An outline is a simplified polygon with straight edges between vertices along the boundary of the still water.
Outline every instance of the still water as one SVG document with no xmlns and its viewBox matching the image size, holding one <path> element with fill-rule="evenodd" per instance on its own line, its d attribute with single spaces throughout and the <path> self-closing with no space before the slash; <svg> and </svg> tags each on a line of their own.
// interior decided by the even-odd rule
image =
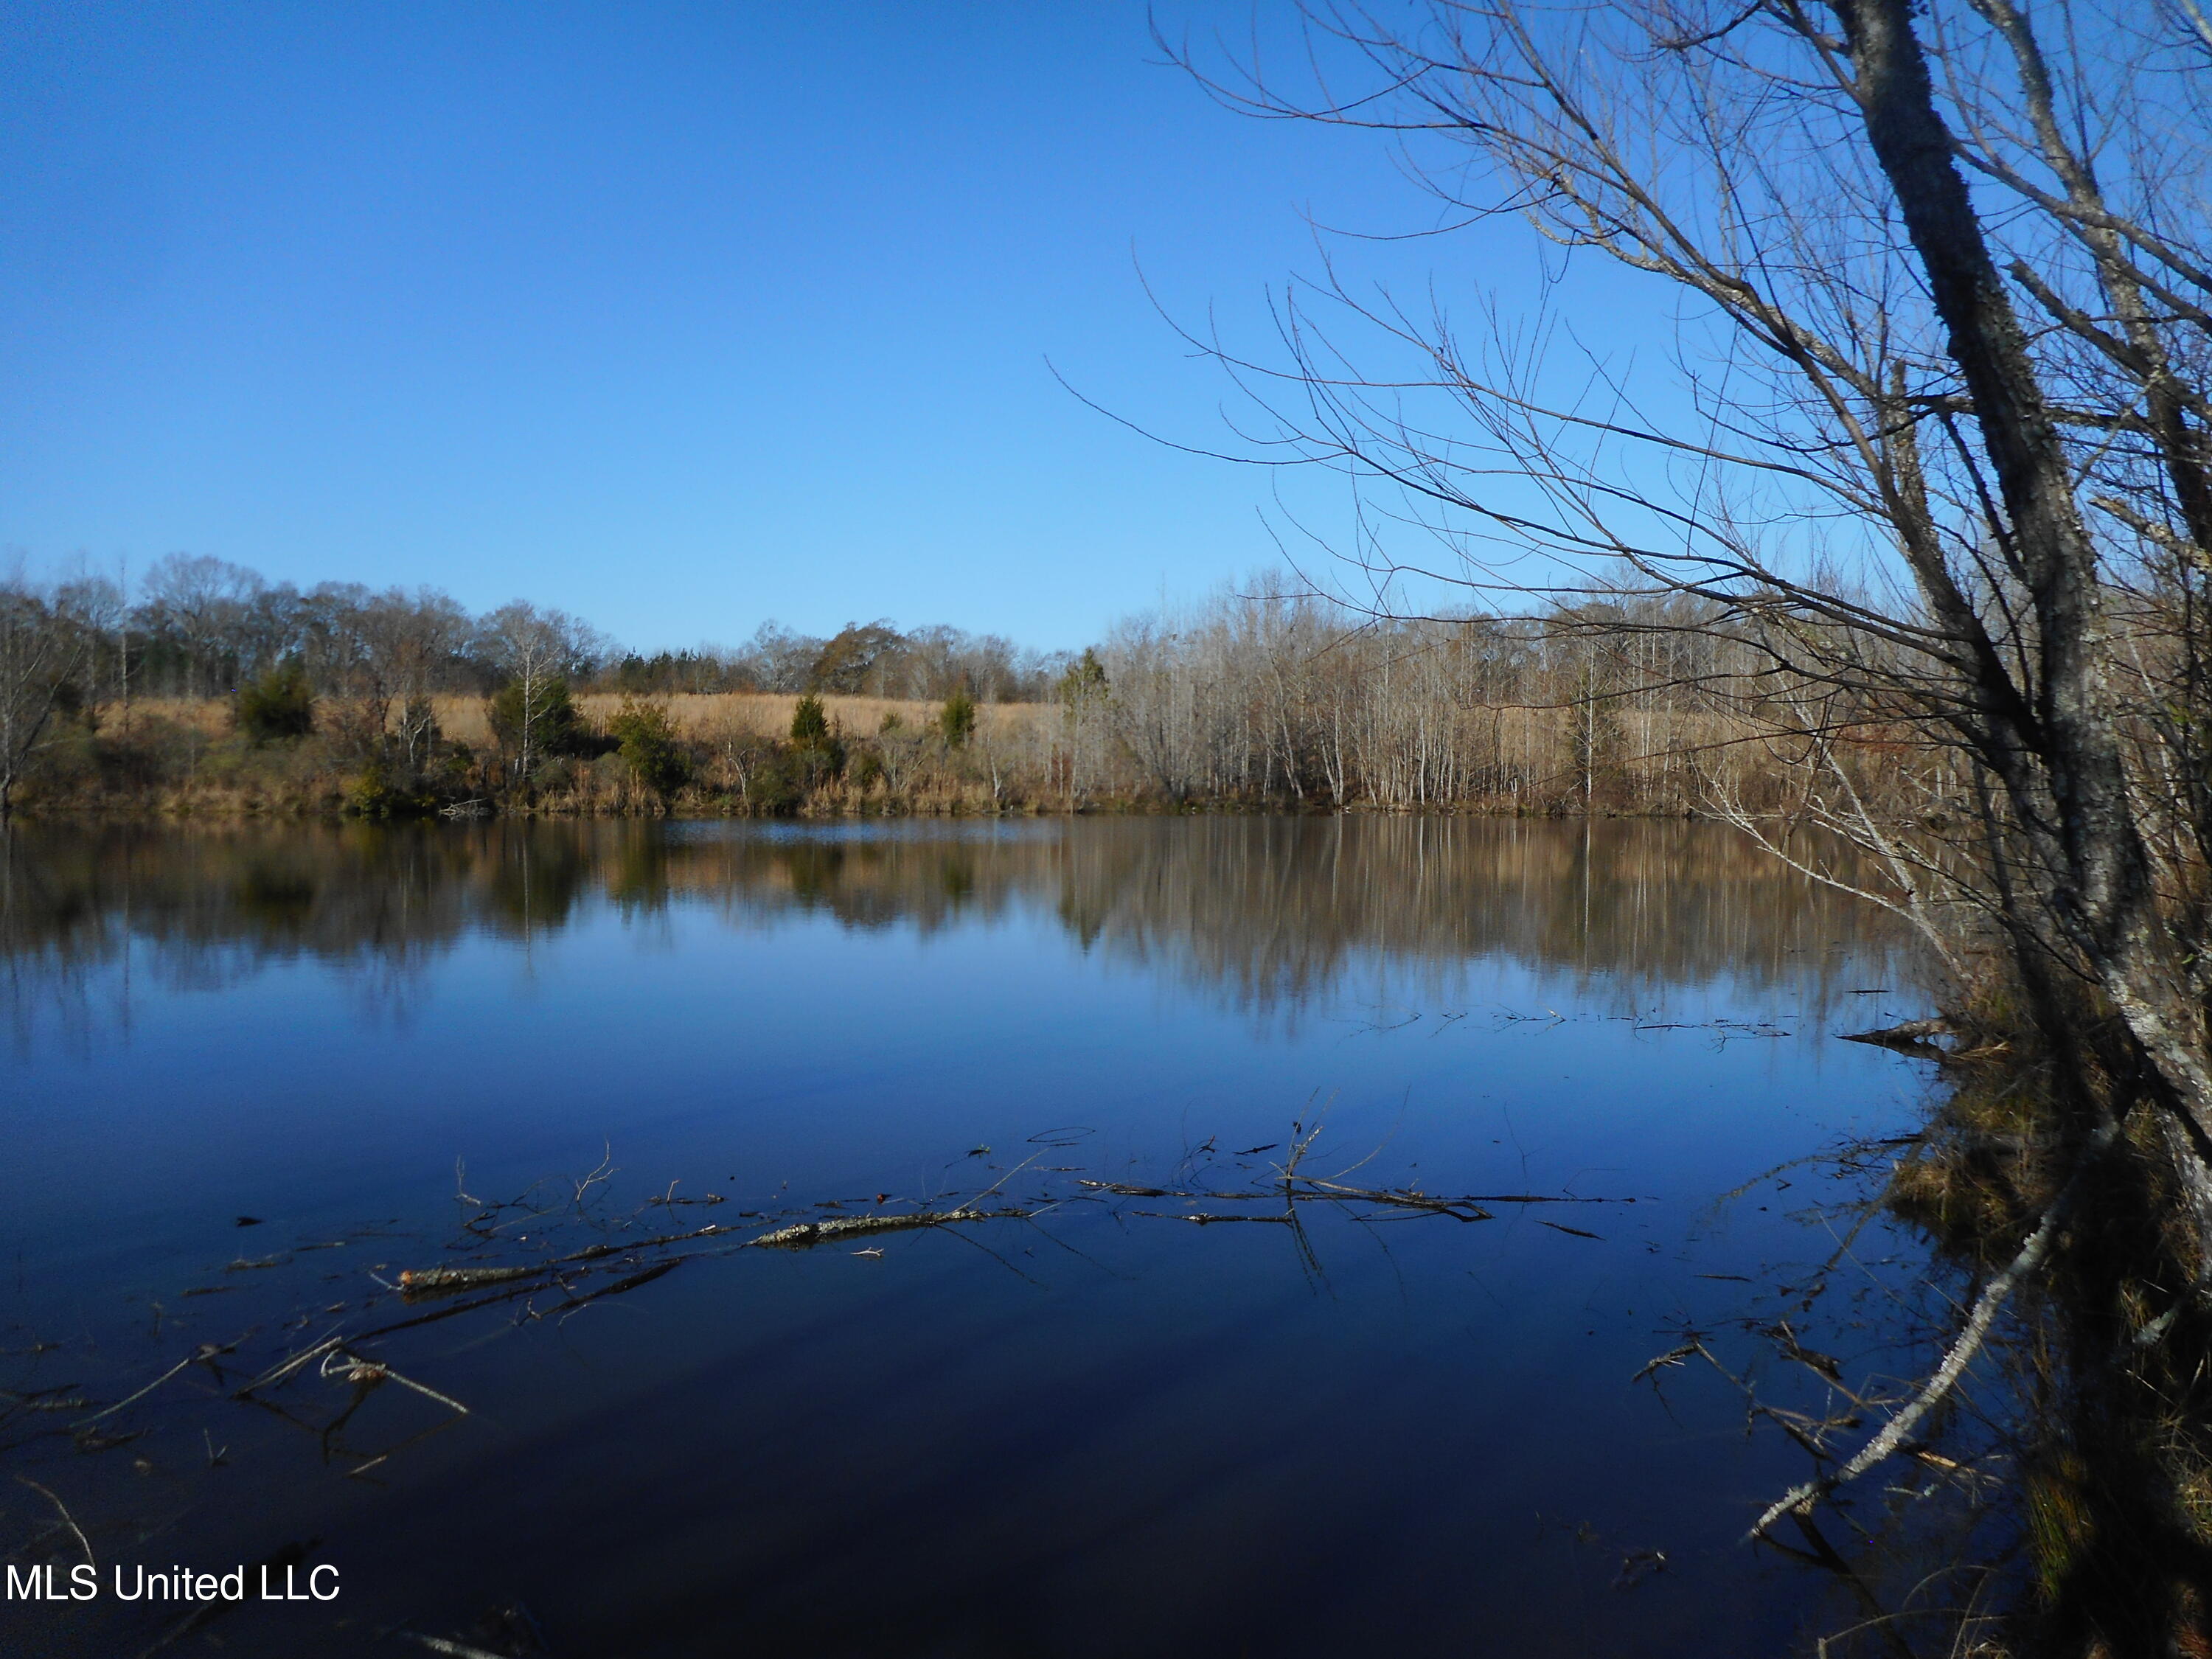
<svg viewBox="0 0 2212 1659">
<path fill-rule="evenodd" d="M 719 824 L 23 830 L 5 842 L 0 994 L 5 1278 L 0 1342 L 0 1541 L 10 1565 L 98 1563 L 98 1600 L 0 1603 L 0 1651 L 25 1655 L 542 1653 L 561 1656 L 1779 1653 L 1836 1613 L 1832 1586 L 1737 1540 L 1752 1513 L 1805 1471 L 1779 1436 L 1746 1436 L 1742 1401 L 1711 1373 L 1631 1380 L 1681 1331 L 1773 1316 L 1790 1267 L 1834 1248 L 1813 1152 L 1911 1126 L 1930 1085 L 1914 1064 L 1836 1036 L 1922 1013 L 1905 944 L 1877 912 L 1805 882 L 1708 825 L 1217 818 L 780 829 Z M 374 1339 L 360 1334 L 455 1305 L 402 1298 L 400 1271 L 545 1261 L 682 1232 L 681 1269 L 623 1285 L 576 1273 Z M 328 1602 L 118 1601 L 113 1572 L 263 1565 L 341 1592 Z M 1281 1214 L 1279 1165 L 1306 1137 L 1300 1171 L 1348 1187 L 1486 1196 L 1449 1213 L 1354 1201 L 1301 1203 L 1297 1224 L 1189 1224 L 1188 1213 Z M 966 1201 L 1020 1216 L 772 1249 L 729 1248 L 799 1218 L 951 1209 Z M 346 1342 L 241 1401 L 240 1385 L 333 1336 Z M 1856 1241 L 1878 1291 L 1885 1240 Z"/>
</svg>

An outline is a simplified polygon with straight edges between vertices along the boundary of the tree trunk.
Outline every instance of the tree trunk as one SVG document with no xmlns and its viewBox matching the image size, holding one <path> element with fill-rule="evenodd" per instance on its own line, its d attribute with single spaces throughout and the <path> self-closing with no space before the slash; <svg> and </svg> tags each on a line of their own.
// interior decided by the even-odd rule
<svg viewBox="0 0 2212 1659">
<path fill-rule="evenodd" d="M 2121 741 L 2100 664 L 2104 642 L 2095 549 L 2075 504 L 2072 471 L 2015 311 L 1991 256 L 1940 112 L 1907 0 L 1834 0 L 1857 76 L 1856 93 L 1873 151 L 1893 190 L 1964 381 L 2001 495 L 2006 524 L 1990 526 L 2032 600 L 2036 627 L 2031 650 L 2038 675 L 2021 710 L 2007 699 L 1985 700 L 1978 713 L 1984 757 L 2006 788 L 2015 816 L 2061 886 L 2048 896 L 2056 922 L 2095 975 L 2182 1116 L 2195 1155 L 2176 1171 L 2212 1219 L 2212 1178 L 2204 1170 L 2212 1146 L 2212 1072 L 2155 908 L 2148 857 L 2130 804 Z"/>
</svg>

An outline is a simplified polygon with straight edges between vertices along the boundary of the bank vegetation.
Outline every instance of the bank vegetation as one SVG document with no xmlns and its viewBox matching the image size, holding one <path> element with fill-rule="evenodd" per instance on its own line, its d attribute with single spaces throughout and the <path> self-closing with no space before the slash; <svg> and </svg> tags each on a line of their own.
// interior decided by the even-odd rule
<svg viewBox="0 0 2212 1659">
<path fill-rule="evenodd" d="M 520 602 L 472 618 L 444 596 L 324 585 L 304 593 L 209 559 L 173 559 L 156 568 L 136 605 L 101 579 L 38 586 L 18 574 L 0 593 L 6 804 L 28 812 L 185 816 L 460 814 L 829 816 L 1156 810 L 1447 811 L 1532 815 L 1669 815 L 1790 810 L 1791 773 L 1765 743 L 1773 724 L 1747 690 L 1764 660 L 1753 639 L 1717 624 L 1710 606 L 1621 596 L 1521 615 L 1416 618 L 1361 616 L 1268 571 L 1198 605 L 1127 617 L 1080 654 L 1047 655 L 951 630 L 856 623 L 824 640 L 764 628 L 746 647 L 642 655 L 620 651 L 572 617 Z M 1836 742 L 1869 797 L 1905 814 L 1968 810 L 1972 800 L 1939 753 L 1906 769 L 1911 731 L 1869 722 Z"/>
</svg>

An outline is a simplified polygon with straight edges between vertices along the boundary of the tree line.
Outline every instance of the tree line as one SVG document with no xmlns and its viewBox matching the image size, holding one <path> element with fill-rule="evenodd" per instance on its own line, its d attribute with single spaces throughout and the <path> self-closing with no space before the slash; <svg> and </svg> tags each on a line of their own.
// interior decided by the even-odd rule
<svg viewBox="0 0 2212 1659">
<path fill-rule="evenodd" d="M 645 655 L 626 650 L 580 619 L 520 601 L 476 616 L 437 588 L 374 590 L 360 583 L 328 581 L 305 589 L 212 556 L 175 554 L 156 562 L 128 595 L 120 580 L 83 574 L 44 591 L 55 615 L 97 636 L 77 668 L 83 697 L 226 697 L 284 661 L 300 662 L 321 695 L 346 697 L 399 692 L 488 693 L 510 676 L 520 639 L 544 634 L 561 653 L 564 672 L 583 690 L 601 685 L 638 693 L 808 691 L 940 698 L 957 688 L 1003 701 L 1036 696 L 1060 665 L 1003 638 L 933 625 L 902 633 L 886 620 L 852 623 L 830 638 L 805 635 L 770 620 L 741 647 L 707 646 Z M 36 595 L 20 571 L 7 586 L 18 600 Z"/>
<path fill-rule="evenodd" d="M 676 694 L 807 692 L 915 699 L 1034 700 L 1047 696 L 1065 661 L 996 636 L 933 625 L 902 632 L 886 621 L 854 623 L 825 639 L 768 623 L 745 645 L 643 653 L 624 650 L 584 620 L 520 599 L 477 616 L 436 588 L 374 590 L 359 583 L 325 582 L 305 589 L 213 557 L 173 555 L 157 562 L 128 595 L 120 580 L 94 574 L 41 583 L 19 568 L 0 580 L 0 812 L 11 808 L 43 756 L 108 747 L 110 796 L 160 782 L 161 765 L 131 764 L 112 739 L 141 706 L 178 702 L 221 701 L 232 705 L 239 734 L 253 746 L 319 733 L 331 757 L 420 777 L 441 754 L 436 703 L 456 697 L 484 698 L 506 764 L 506 793 L 529 782 L 541 762 L 589 744 L 571 698 L 607 691 L 647 699 Z"/>
<path fill-rule="evenodd" d="M 520 600 L 474 617 L 445 593 L 327 583 L 303 590 L 212 559 L 174 557 L 154 568 L 133 603 L 98 577 L 40 585 L 18 574 L 0 588 L 0 800 L 108 805 L 252 801 L 277 810 L 432 811 L 456 805 L 560 811 L 816 812 L 1127 809 L 1450 810 L 1549 814 L 1771 813 L 1787 795 L 1789 766 L 1764 739 L 1755 630 L 1722 626 L 1707 605 L 1627 594 L 1510 615 L 1387 618 L 1356 613 L 1267 572 L 1199 604 L 1127 617 L 1079 653 L 1046 653 L 947 628 L 856 623 L 824 639 L 767 624 L 742 648 L 627 653 L 577 617 Z M 1869 798 L 1929 811 L 1960 805 L 1956 770 L 1865 727 L 1833 745 Z M 228 732 L 210 733 L 179 713 L 191 703 L 222 706 Z M 809 699 L 787 713 L 741 706 L 764 695 Z"/>
</svg>

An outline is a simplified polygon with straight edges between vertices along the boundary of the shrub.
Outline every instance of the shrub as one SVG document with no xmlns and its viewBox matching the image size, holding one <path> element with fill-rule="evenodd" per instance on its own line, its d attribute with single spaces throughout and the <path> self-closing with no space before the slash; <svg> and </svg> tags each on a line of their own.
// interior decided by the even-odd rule
<svg viewBox="0 0 2212 1659">
<path fill-rule="evenodd" d="M 830 739 L 830 728 L 824 707 L 817 696 L 810 693 L 800 697 L 794 708 L 789 735 L 793 744 L 804 748 L 825 746 Z"/>
<path fill-rule="evenodd" d="M 240 732 L 256 746 L 275 740 L 303 737 L 312 733 L 314 725 L 314 696 L 303 666 L 295 659 L 277 665 L 238 692 L 234 708 L 236 726 Z"/>
<path fill-rule="evenodd" d="M 972 736 L 976 725 L 977 713 L 975 700 L 963 688 L 954 691 L 946 700 L 939 712 L 938 722 L 947 744 L 956 747 L 964 745 Z"/>
<path fill-rule="evenodd" d="M 743 792 L 746 811 L 759 816 L 784 816 L 796 811 L 804 799 L 805 787 L 796 760 L 799 750 L 786 750 L 749 770 Z"/>
<path fill-rule="evenodd" d="M 847 758 L 846 747 L 830 720 L 819 697 L 810 693 L 801 697 L 795 707 L 791 726 L 791 757 L 800 776 L 802 788 L 811 787 L 843 772 Z"/>
<path fill-rule="evenodd" d="M 343 793 L 345 811 L 351 815 L 380 818 L 419 817 L 434 812 L 439 802 L 428 790 L 405 788 L 384 760 L 374 759 L 346 781 Z"/>
<path fill-rule="evenodd" d="M 1057 694 L 1062 703 L 1073 708 L 1104 696 L 1109 688 L 1107 672 L 1092 647 L 1086 647 L 1079 659 L 1066 670 L 1058 684 Z"/>
<path fill-rule="evenodd" d="M 627 702 L 608 722 L 608 733 L 616 743 L 619 755 L 639 782 L 664 796 L 682 785 L 690 775 L 690 763 L 665 705 Z"/>
</svg>

